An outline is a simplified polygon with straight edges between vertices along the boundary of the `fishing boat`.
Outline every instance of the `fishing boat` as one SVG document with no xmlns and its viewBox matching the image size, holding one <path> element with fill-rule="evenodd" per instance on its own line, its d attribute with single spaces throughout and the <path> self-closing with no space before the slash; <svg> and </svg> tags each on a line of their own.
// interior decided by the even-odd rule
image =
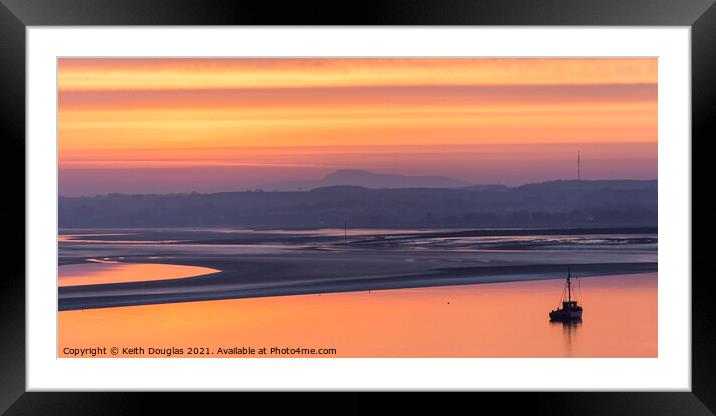
<svg viewBox="0 0 716 416">
<path fill-rule="evenodd" d="M 582 317 L 583 307 L 579 306 L 576 300 L 572 300 L 572 294 L 573 290 L 572 286 L 571 271 L 568 267 L 568 274 L 566 278 L 566 286 L 563 292 L 561 300 L 562 306 L 550 312 L 549 315 L 551 321 L 567 322 L 570 321 L 580 321 Z"/>
</svg>

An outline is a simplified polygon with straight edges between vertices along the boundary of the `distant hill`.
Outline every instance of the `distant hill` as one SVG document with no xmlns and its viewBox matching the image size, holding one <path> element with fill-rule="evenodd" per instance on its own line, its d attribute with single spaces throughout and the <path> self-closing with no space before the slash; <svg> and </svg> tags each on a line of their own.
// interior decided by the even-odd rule
<svg viewBox="0 0 716 416">
<path fill-rule="evenodd" d="M 268 191 L 289 191 L 310 190 L 322 187 L 335 186 L 359 186 L 367 188 L 389 189 L 400 188 L 455 188 L 468 186 L 469 183 L 456 179 L 442 176 L 409 176 L 394 174 L 387 174 L 375 173 L 363 170 L 339 170 L 329 174 L 323 178 L 314 180 L 275 182 L 263 184 L 258 188 Z"/>
<path fill-rule="evenodd" d="M 602 190 L 606 189 L 619 190 L 629 190 L 652 189 L 656 190 L 658 186 L 658 180 L 558 180 L 546 182 L 527 184 L 519 187 L 524 190 L 534 190 L 538 191 L 545 190 L 561 190 L 565 191 L 574 190 Z"/>
<path fill-rule="evenodd" d="M 64 227 L 161 227 L 178 226 L 295 227 L 342 227 L 346 220 L 354 227 L 420 227 L 424 228 L 459 227 L 656 226 L 658 217 L 658 181 L 589 181 L 578 181 L 556 181 L 524 185 L 519 187 L 490 186 L 457 188 L 426 188 L 374 189 L 358 186 L 330 186 L 302 192 L 267 192 L 263 191 L 204 194 L 133 195 L 114 194 L 94 197 L 59 197 L 59 226 Z"/>
<path fill-rule="evenodd" d="M 490 184 L 485 184 L 483 185 L 473 185 L 463 188 L 466 189 L 476 191 L 508 191 L 513 188 L 504 185 Z"/>
</svg>

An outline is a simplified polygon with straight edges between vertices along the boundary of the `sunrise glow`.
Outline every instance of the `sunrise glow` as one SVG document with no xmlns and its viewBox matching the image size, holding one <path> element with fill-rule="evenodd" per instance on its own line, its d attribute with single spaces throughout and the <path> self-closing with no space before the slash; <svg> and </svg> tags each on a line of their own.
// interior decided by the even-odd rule
<svg viewBox="0 0 716 416">
<path fill-rule="evenodd" d="M 252 189 L 272 181 L 317 178 L 339 169 L 357 169 L 411 175 L 444 175 L 475 183 L 515 184 L 572 177 L 577 150 L 584 155 L 584 176 L 589 179 L 655 179 L 657 171 L 657 59 L 511 59 L 457 58 L 229 59 L 86 59 L 64 58 L 59 61 L 58 130 L 60 193 L 66 195 L 88 195 L 116 192 L 134 193 L 205 192 Z"/>
</svg>

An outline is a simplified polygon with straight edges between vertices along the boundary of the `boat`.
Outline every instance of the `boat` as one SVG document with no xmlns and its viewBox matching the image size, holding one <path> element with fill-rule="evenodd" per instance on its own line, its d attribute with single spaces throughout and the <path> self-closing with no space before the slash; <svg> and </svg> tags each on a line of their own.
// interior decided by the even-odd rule
<svg viewBox="0 0 716 416">
<path fill-rule="evenodd" d="M 572 286 L 571 271 L 569 267 L 566 279 L 566 286 L 563 292 L 561 301 L 562 305 L 555 310 L 552 310 L 549 314 L 550 321 L 566 322 L 581 321 L 583 310 L 582 306 L 580 306 L 576 300 L 572 300 L 572 294 L 573 290 Z M 566 300 L 565 297 L 565 291 L 566 293 Z"/>
</svg>

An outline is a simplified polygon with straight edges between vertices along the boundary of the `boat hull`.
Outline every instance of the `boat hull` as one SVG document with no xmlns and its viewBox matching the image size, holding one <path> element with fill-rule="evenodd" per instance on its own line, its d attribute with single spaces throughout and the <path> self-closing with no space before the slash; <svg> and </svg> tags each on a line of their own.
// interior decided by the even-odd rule
<svg viewBox="0 0 716 416">
<path fill-rule="evenodd" d="M 550 320 L 555 321 L 564 321 L 577 320 L 581 320 L 582 316 L 582 310 L 572 311 L 556 310 L 558 311 L 553 311 L 549 313 Z"/>
</svg>

